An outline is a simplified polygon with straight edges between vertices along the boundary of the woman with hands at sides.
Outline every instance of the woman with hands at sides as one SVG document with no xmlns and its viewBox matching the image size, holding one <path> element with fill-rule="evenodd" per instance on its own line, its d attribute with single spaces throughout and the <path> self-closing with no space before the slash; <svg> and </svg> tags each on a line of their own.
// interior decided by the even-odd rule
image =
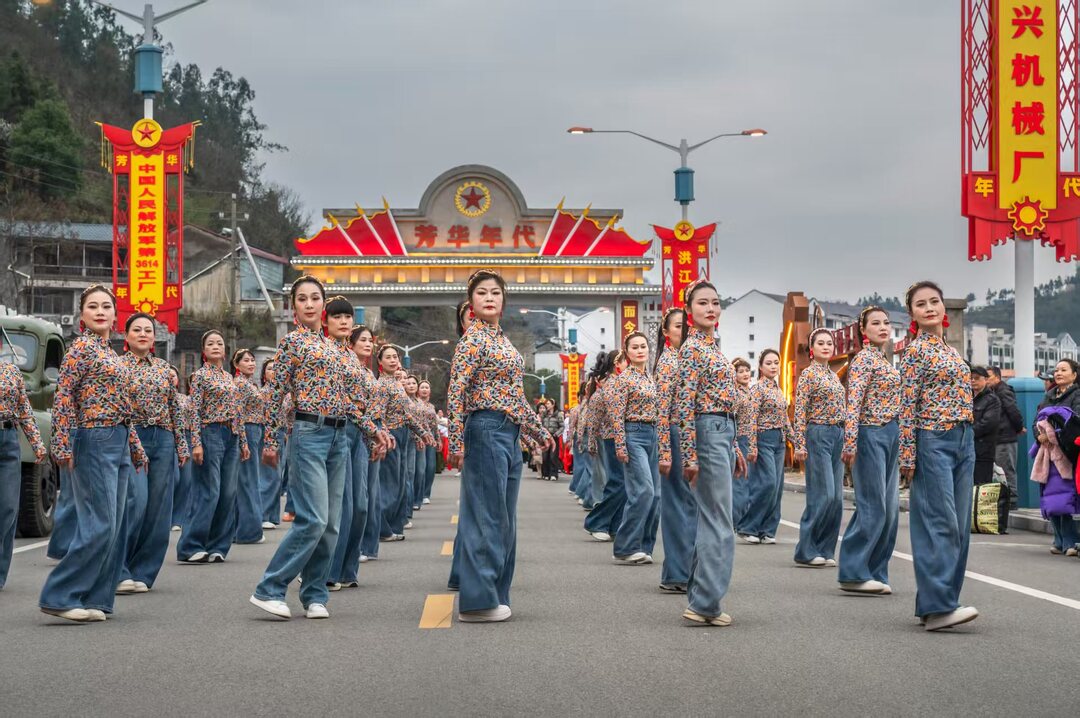
<svg viewBox="0 0 1080 718">
<path fill-rule="evenodd" d="M 787 410 L 787 401 L 777 382 L 780 369 L 780 355 L 775 349 L 765 349 L 759 356 L 758 380 L 751 391 L 749 446 L 747 458 L 748 464 L 749 504 L 740 529 L 740 537 L 748 544 L 774 545 L 780 521 L 783 492 L 784 463 L 787 441 L 793 441 L 793 433 Z"/>
</svg>

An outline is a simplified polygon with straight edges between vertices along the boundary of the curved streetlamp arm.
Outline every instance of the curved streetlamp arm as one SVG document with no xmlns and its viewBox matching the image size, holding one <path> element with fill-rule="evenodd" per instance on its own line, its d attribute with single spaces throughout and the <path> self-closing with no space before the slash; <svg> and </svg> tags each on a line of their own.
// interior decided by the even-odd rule
<svg viewBox="0 0 1080 718">
<path fill-rule="evenodd" d="M 678 146 L 667 143 L 648 136 L 635 131 L 627 130 L 594 130 L 596 129 L 590 131 L 590 133 L 613 133 L 630 134 L 659 145 L 676 152 L 680 152 L 680 148 Z"/>
<path fill-rule="evenodd" d="M 722 133 L 698 143 L 692 145 L 687 148 L 687 152 L 692 151 L 719 138 L 727 137 L 746 136 L 741 132 L 737 133 Z"/>
</svg>

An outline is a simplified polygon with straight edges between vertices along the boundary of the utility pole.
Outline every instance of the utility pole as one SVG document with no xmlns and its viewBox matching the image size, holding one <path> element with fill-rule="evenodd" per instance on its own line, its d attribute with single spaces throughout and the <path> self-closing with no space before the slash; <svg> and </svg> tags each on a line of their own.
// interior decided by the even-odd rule
<svg viewBox="0 0 1080 718">
<path fill-rule="evenodd" d="M 230 259 L 230 275 L 229 288 L 227 294 L 231 306 L 230 315 L 231 319 L 228 339 L 230 347 L 235 350 L 237 344 L 241 307 L 241 283 L 240 270 L 241 244 L 238 229 L 238 221 L 249 219 L 247 214 L 238 215 L 237 204 L 238 194 L 234 192 L 230 196 L 229 226 L 228 231 L 232 244 Z M 219 213 L 219 218 L 224 219 L 224 213 Z"/>
</svg>

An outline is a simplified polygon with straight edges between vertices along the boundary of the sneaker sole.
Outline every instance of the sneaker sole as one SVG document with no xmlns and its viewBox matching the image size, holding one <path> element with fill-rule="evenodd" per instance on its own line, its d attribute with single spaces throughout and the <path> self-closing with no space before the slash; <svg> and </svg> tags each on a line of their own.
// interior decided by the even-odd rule
<svg viewBox="0 0 1080 718">
<path fill-rule="evenodd" d="M 929 632 L 935 632 L 952 628 L 971 622 L 978 618 L 980 614 L 976 613 L 955 623 L 951 623 L 951 624 L 934 628 L 925 628 Z"/>
<path fill-rule="evenodd" d="M 272 610 L 264 605 L 252 595 L 249 599 L 249 603 L 263 611 L 282 620 L 292 620 L 291 612 L 287 615 Z"/>
</svg>

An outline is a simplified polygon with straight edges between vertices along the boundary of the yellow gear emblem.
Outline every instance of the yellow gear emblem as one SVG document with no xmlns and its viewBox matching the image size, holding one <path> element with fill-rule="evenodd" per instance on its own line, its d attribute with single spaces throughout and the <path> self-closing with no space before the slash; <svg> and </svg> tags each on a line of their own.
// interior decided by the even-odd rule
<svg viewBox="0 0 1080 718">
<path fill-rule="evenodd" d="M 135 144 L 141 148 L 147 149 L 155 147 L 160 141 L 162 133 L 162 128 L 154 119 L 145 118 L 136 122 L 132 129 L 132 136 Z"/>
<path fill-rule="evenodd" d="M 483 215 L 490 209 L 492 201 L 490 190 L 484 185 L 477 181 L 467 181 L 457 188 L 454 198 L 454 205 L 460 213 L 468 217 L 473 218 Z"/>
<path fill-rule="evenodd" d="M 694 225 L 688 221 L 683 220 L 677 223 L 674 228 L 673 231 L 675 238 L 681 241 L 687 241 L 693 238 L 695 231 Z"/>
</svg>

